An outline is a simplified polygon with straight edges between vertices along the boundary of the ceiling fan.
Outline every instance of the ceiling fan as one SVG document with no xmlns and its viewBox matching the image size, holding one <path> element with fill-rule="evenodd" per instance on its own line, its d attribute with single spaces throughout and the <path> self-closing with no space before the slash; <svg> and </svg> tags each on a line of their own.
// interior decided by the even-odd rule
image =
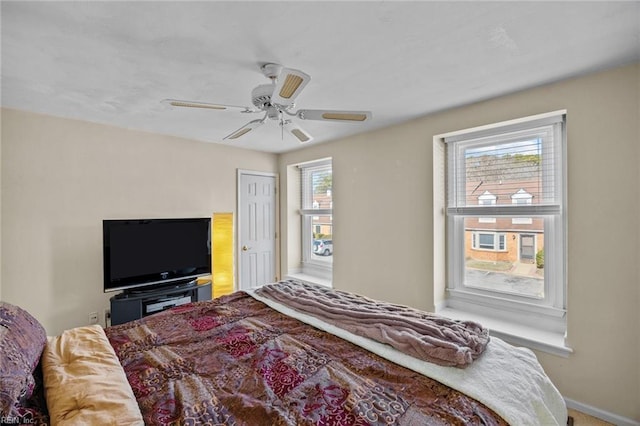
<svg viewBox="0 0 640 426">
<path fill-rule="evenodd" d="M 278 64 L 272 63 L 266 63 L 261 66 L 262 73 L 271 80 L 271 84 L 263 84 L 254 88 L 251 93 L 253 107 L 240 106 L 174 99 L 166 99 L 161 102 L 177 107 L 200 108 L 218 110 L 237 110 L 243 113 L 265 113 L 263 118 L 251 121 L 222 139 L 235 140 L 263 125 L 268 119 L 278 122 L 282 129 L 287 131 L 302 143 L 311 141 L 313 137 L 287 116 L 307 120 L 350 122 L 362 122 L 371 119 L 372 115 L 371 111 L 358 111 L 303 109 L 292 111 L 295 107 L 294 102 L 302 90 L 309 82 L 311 77 L 303 72 L 295 69 L 285 68 Z"/>
</svg>

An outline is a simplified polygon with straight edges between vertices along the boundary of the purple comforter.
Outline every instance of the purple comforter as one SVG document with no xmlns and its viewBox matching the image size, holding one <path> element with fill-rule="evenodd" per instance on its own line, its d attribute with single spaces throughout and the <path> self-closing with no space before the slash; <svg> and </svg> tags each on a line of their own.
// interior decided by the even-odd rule
<svg viewBox="0 0 640 426">
<path fill-rule="evenodd" d="M 106 333 L 122 364 L 142 412 L 146 424 L 294 425 L 506 425 L 494 412 L 473 399 L 433 380 L 385 360 L 357 346 L 277 312 L 242 291 L 213 300 L 185 305 L 129 323 L 107 328 Z"/>
</svg>

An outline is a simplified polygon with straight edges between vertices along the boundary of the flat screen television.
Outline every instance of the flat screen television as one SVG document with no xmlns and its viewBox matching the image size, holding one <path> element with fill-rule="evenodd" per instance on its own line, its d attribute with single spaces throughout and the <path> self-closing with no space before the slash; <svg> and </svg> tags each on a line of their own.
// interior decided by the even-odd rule
<svg viewBox="0 0 640 426">
<path fill-rule="evenodd" d="M 179 219 L 147 219 L 103 220 L 103 254 L 104 292 L 121 290 L 130 291 L 146 290 L 152 287 L 175 285 L 184 285 L 194 281 L 197 277 L 211 274 L 211 218 L 181 218 Z"/>
</svg>

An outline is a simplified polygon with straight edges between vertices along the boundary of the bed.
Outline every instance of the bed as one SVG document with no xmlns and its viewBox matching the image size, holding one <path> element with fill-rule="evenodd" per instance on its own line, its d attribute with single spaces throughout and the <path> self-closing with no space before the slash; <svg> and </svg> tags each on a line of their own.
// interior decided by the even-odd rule
<svg viewBox="0 0 640 426">
<path fill-rule="evenodd" d="M 43 329 L 31 315 L 15 306 L 0 302 L 0 348 L 2 352 L 0 384 L 0 415 L 5 423 L 132 425 L 154 424 L 163 425 L 499 425 L 564 425 L 568 419 L 564 401 L 530 350 L 506 345 L 477 323 L 454 321 L 406 307 L 294 281 L 282 281 L 248 292 L 238 292 L 206 302 L 195 302 L 114 327 L 87 326 L 68 330 L 55 337 L 46 337 Z"/>
</svg>

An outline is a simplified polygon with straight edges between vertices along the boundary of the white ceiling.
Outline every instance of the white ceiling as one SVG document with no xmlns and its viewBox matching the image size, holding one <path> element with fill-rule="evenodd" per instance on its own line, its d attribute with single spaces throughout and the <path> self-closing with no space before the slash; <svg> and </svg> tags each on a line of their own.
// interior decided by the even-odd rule
<svg viewBox="0 0 640 426">
<path fill-rule="evenodd" d="M 260 63 L 275 62 L 310 73 L 312 79 L 297 100 L 298 108 L 372 110 L 374 119 L 364 124 L 307 121 L 297 122 L 315 137 L 314 144 L 403 122 L 416 117 L 581 74 L 640 60 L 640 2 L 399 2 L 218 1 L 40 2 L 1 0 L 2 106 L 270 152 L 283 152 L 299 148 L 301 144 L 271 121 L 235 143 L 221 139 L 260 114 L 169 107 L 159 102 L 168 98 L 251 106 L 250 92 L 256 85 L 269 83 L 259 70 Z"/>
</svg>

